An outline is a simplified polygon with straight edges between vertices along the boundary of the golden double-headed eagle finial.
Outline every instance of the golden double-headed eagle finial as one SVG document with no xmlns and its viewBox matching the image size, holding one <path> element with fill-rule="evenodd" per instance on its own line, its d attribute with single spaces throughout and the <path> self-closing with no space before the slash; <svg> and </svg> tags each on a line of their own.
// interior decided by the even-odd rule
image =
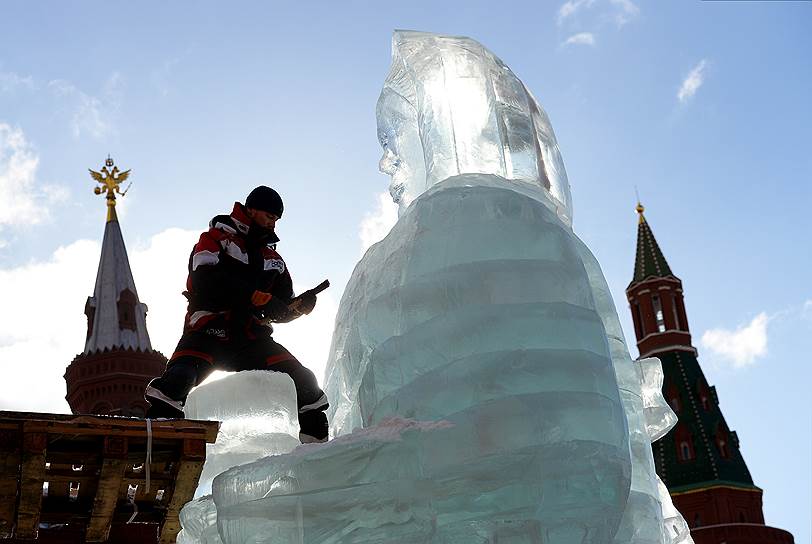
<svg viewBox="0 0 812 544">
<path fill-rule="evenodd" d="M 131 170 L 120 172 L 117 166 L 115 166 L 112 158 L 108 155 L 104 165 L 100 172 L 89 169 L 91 177 L 102 186 L 98 186 L 94 188 L 94 193 L 98 195 L 105 192 L 108 210 L 107 221 L 118 220 L 115 212 L 116 198 L 116 194 L 124 196 L 129 189 L 131 182 L 124 191 L 120 191 L 120 184 L 124 182 L 129 177 Z"/>
</svg>

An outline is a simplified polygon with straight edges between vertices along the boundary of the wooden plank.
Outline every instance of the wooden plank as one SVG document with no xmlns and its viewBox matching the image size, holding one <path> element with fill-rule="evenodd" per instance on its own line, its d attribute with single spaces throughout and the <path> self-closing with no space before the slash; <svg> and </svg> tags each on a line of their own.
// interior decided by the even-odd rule
<svg viewBox="0 0 812 544">
<path fill-rule="evenodd" d="M 105 436 L 103 444 L 103 462 L 101 471 L 98 478 L 98 482 L 91 512 L 90 521 L 87 526 L 85 540 L 89 542 L 105 542 L 109 536 L 111 523 L 119 496 L 119 492 L 124 475 L 128 466 L 128 439 L 120 436 Z"/>
<path fill-rule="evenodd" d="M 111 523 L 116 506 L 122 481 L 127 465 L 126 459 L 104 459 L 99 478 L 99 482 L 86 532 L 86 542 L 104 542 L 108 539 Z"/>
<path fill-rule="evenodd" d="M 12 537 L 14 527 L 17 498 L 19 490 L 19 482 L 21 455 L 21 429 L 19 425 L 16 429 L 0 430 L 0 539 Z"/>
<path fill-rule="evenodd" d="M 161 529 L 159 543 L 164 544 L 174 543 L 177 535 L 181 528 L 179 518 L 179 512 L 184 505 L 193 498 L 203 466 L 203 460 L 186 458 L 180 461 L 175 484 Z"/>
<path fill-rule="evenodd" d="M 0 539 L 8 538 L 12 537 L 15 520 L 15 514 L 19 484 L 18 480 L 20 472 L 20 464 L 21 460 L 20 451 L 15 452 L 0 452 Z"/>
<path fill-rule="evenodd" d="M 0 429 L 11 428 L 23 421 L 31 425 L 31 431 L 81 435 L 106 435 L 111 432 L 123 436 L 146 436 L 146 419 L 109 416 L 52 414 L 0 411 Z M 179 434 L 204 435 L 207 443 L 215 442 L 220 422 L 214 421 L 188 420 L 184 419 L 170 420 L 161 420 L 152 420 L 153 438 L 178 438 Z"/>
<path fill-rule="evenodd" d="M 34 433 L 28 432 L 28 427 L 24 423 L 23 448 L 21 456 L 21 475 L 19 504 L 17 510 L 15 536 L 20 539 L 37 539 L 42 495 L 42 487 L 45 480 L 45 464 L 47 437 L 44 433 Z"/>
<path fill-rule="evenodd" d="M 95 427 L 74 427 L 68 422 L 47 422 L 33 421 L 30 430 L 50 434 L 107 436 L 112 435 L 127 437 L 146 437 L 146 426 L 133 426 L 103 425 Z M 153 439 L 182 439 L 188 437 L 198 437 L 203 438 L 209 443 L 213 443 L 216 439 L 218 428 L 211 429 L 199 427 L 152 426 Z"/>
</svg>

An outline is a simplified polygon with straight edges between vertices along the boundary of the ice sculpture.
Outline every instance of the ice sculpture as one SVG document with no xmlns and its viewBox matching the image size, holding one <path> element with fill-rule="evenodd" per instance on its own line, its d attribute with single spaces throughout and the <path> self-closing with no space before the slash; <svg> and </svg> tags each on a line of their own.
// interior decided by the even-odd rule
<svg viewBox="0 0 812 544">
<path fill-rule="evenodd" d="M 220 537 L 226 542 L 391 542 L 599 544 L 666 544 L 685 537 L 666 533 L 650 447 L 651 438 L 668 429 L 673 415 L 656 389 L 659 369 L 655 359 L 633 364 L 625 345 L 614 307 L 597 261 L 571 230 L 572 209 L 567 178 L 549 119 L 518 78 L 496 57 L 472 39 L 413 32 L 395 32 L 392 67 L 378 103 L 379 138 L 385 151 L 379 168 L 392 177 L 390 192 L 400 208 L 399 220 L 385 239 L 370 248 L 353 273 L 339 308 L 327 376 L 333 441 L 231 469 L 215 478 L 213 488 Z"/>
</svg>

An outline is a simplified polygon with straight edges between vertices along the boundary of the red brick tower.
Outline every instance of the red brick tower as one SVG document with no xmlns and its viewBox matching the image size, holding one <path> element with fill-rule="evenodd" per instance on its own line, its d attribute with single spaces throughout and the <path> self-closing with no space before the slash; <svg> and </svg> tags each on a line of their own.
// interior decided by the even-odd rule
<svg viewBox="0 0 812 544">
<path fill-rule="evenodd" d="M 73 413 L 106 414 L 143 417 L 147 407 L 143 392 L 148 380 L 163 372 L 166 360 L 162 354 L 152 349 L 146 325 L 147 306 L 139 301 L 115 209 L 116 193 L 123 195 L 118 186 L 129 176 L 129 171 L 120 173 L 109 156 L 101 173 L 91 171 L 92 176 L 104 187 L 95 187 L 96 194 L 105 193 L 108 213 L 94 293 L 87 301 L 85 308 L 88 324 L 85 348 L 66 369 L 67 399 Z"/>
<path fill-rule="evenodd" d="M 663 393 L 679 420 L 676 426 L 664 437 L 652 445 L 657 473 L 668 488 L 674 503 L 691 528 L 691 534 L 696 544 L 793 544 L 792 534 L 783 530 L 766 526 L 762 509 L 762 490 L 755 485 L 739 449 L 737 432 L 730 430 L 721 411 L 715 387 L 708 385 L 697 359 L 697 351 L 691 344 L 691 337 L 683 299 L 682 282 L 671 271 L 643 214 L 644 208 L 638 203 L 639 222 L 636 259 L 633 279 L 626 291 L 632 314 L 640 358 L 654 356 L 661 360 L 664 374 Z"/>
</svg>

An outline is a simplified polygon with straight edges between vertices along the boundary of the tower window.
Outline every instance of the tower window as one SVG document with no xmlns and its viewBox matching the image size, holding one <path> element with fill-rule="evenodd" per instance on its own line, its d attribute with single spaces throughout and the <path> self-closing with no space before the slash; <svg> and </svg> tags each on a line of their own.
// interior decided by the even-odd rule
<svg viewBox="0 0 812 544">
<path fill-rule="evenodd" d="M 672 304 L 672 308 L 675 327 L 678 330 L 682 330 L 677 309 L 677 300 L 676 296 L 672 294 L 671 296 Z"/>
<path fill-rule="evenodd" d="M 678 425 L 675 431 L 675 440 L 677 459 L 680 462 L 685 462 L 695 460 L 695 453 L 691 433 L 687 427 L 683 424 L 678 424 Z"/>
<path fill-rule="evenodd" d="M 729 458 L 729 451 L 727 445 L 727 443 L 724 438 L 719 438 L 717 441 L 718 446 L 720 453 L 720 455 L 724 458 Z"/>
<path fill-rule="evenodd" d="M 661 302 L 658 295 L 654 295 L 652 298 L 652 303 L 656 321 L 658 331 L 663 332 L 666 330 L 664 320 Z"/>
<path fill-rule="evenodd" d="M 666 395 L 667 401 L 674 412 L 678 414 L 681 410 L 681 404 L 680 399 L 679 390 L 672 382 L 666 387 Z"/>
<path fill-rule="evenodd" d="M 136 330 L 135 311 L 137 300 L 136 295 L 128 289 L 126 289 L 119 294 L 118 307 L 119 329 Z"/>
<path fill-rule="evenodd" d="M 717 427 L 715 435 L 716 441 L 716 445 L 719 452 L 720 457 L 724 459 L 730 459 L 729 440 L 729 433 L 725 426 L 720 422 Z"/>
<path fill-rule="evenodd" d="M 634 319 L 633 320 L 638 339 L 643 337 L 645 333 L 640 307 L 639 303 L 636 300 L 633 304 Z"/>
<path fill-rule="evenodd" d="M 702 407 L 706 412 L 712 410 L 712 404 L 710 396 L 710 392 L 707 386 L 700 377 L 697 381 L 697 390 L 698 394 Z"/>
</svg>

